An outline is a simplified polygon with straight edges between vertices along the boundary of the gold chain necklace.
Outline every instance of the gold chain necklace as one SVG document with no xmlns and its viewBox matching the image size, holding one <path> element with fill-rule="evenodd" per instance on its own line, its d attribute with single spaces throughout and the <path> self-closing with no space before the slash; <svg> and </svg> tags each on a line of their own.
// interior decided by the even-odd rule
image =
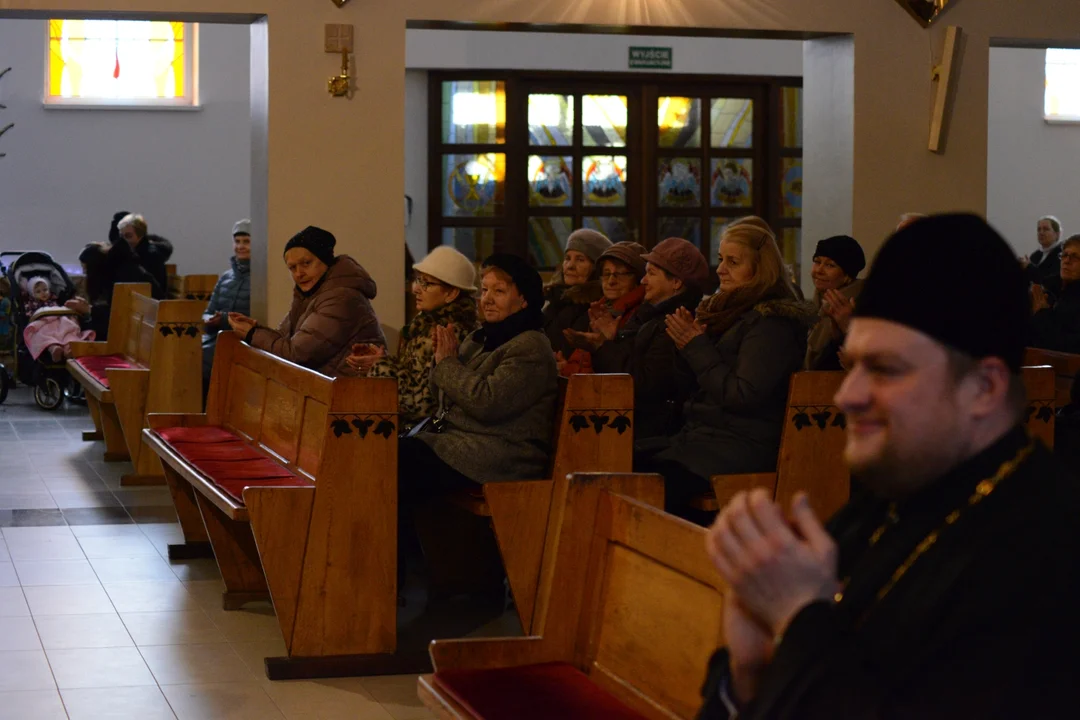
<svg viewBox="0 0 1080 720">
<path fill-rule="evenodd" d="M 1011 475 L 1034 450 L 1036 442 L 1032 441 L 1023 448 L 1011 459 L 1003 463 L 992 477 L 980 481 L 964 507 L 953 510 L 945 519 L 942 525 L 928 534 L 915 548 L 901 565 L 896 569 L 888 582 L 877 594 L 876 601 L 882 601 L 919 558 L 935 545 L 942 532 L 950 526 L 954 525 L 961 515 L 962 511 L 974 507 L 991 494 L 1004 479 Z M 897 521 L 896 508 L 895 503 L 891 503 L 888 510 L 888 518 L 872 535 L 869 544 L 872 548 L 880 539 L 888 525 Z M 833 598 L 838 604 L 843 598 L 843 592 L 838 592 Z"/>
</svg>

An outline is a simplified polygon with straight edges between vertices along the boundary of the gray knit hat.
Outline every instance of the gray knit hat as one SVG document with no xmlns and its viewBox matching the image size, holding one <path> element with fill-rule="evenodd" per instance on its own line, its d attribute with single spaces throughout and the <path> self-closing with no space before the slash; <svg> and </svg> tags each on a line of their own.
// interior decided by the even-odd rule
<svg viewBox="0 0 1080 720">
<path fill-rule="evenodd" d="M 586 228 L 581 228 L 571 233 L 567 241 L 566 250 L 581 252 L 595 264 L 606 250 L 612 246 L 611 241 L 602 233 Z"/>
<path fill-rule="evenodd" d="M 233 225 L 232 236 L 242 235 L 251 236 L 251 220 L 246 218 L 238 221 Z"/>
</svg>

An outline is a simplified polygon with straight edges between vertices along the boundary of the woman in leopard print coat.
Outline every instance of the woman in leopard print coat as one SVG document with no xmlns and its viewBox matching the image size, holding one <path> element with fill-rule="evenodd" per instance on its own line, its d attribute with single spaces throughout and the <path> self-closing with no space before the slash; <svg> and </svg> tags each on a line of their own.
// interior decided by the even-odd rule
<svg viewBox="0 0 1080 720">
<path fill-rule="evenodd" d="M 459 343 L 478 327 L 477 305 L 474 297 L 476 272 L 472 262 L 459 252 L 447 246 L 440 246 L 413 267 L 412 290 L 418 313 L 402 332 L 397 355 L 389 358 L 380 347 L 357 345 L 346 362 L 370 377 L 394 378 L 398 381 L 399 407 L 401 430 L 406 430 L 434 412 L 438 401 L 432 394 L 429 378 L 434 358 L 433 329 L 438 326 L 452 326 Z"/>
</svg>

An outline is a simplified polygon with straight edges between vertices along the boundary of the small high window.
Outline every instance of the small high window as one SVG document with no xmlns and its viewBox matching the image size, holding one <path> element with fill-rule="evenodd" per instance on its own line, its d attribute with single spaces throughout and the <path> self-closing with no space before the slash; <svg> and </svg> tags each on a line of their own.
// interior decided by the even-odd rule
<svg viewBox="0 0 1080 720">
<path fill-rule="evenodd" d="M 1053 48 L 1046 50 L 1045 79 L 1045 100 L 1044 113 L 1047 120 L 1055 121 L 1080 122 L 1080 50 Z"/>
</svg>

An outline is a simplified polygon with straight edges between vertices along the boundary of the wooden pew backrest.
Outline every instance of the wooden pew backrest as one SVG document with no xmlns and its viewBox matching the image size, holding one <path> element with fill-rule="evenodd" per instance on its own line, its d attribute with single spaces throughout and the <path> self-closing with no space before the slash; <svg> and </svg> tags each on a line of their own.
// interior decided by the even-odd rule
<svg viewBox="0 0 1080 720">
<path fill-rule="evenodd" d="M 151 287 L 149 283 L 117 283 L 113 289 L 113 296 L 110 308 L 109 334 L 107 342 L 109 354 L 129 355 L 129 349 L 133 346 L 138 347 L 138 337 L 141 332 L 141 313 L 137 310 L 138 298 L 150 299 Z"/>
<path fill-rule="evenodd" d="M 1027 395 L 1026 426 L 1030 435 L 1039 439 L 1051 450 L 1054 446 L 1055 414 L 1055 387 L 1056 379 L 1055 370 L 1049 366 L 1022 368 L 1022 375 Z"/>
<path fill-rule="evenodd" d="M 1025 353 L 1024 366 L 1049 366 L 1053 368 L 1056 377 L 1055 384 L 1055 403 L 1057 408 L 1066 407 L 1071 401 L 1071 393 L 1073 380 L 1080 371 L 1080 355 L 1071 354 L 1032 348 L 1027 348 Z"/>
</svg>

